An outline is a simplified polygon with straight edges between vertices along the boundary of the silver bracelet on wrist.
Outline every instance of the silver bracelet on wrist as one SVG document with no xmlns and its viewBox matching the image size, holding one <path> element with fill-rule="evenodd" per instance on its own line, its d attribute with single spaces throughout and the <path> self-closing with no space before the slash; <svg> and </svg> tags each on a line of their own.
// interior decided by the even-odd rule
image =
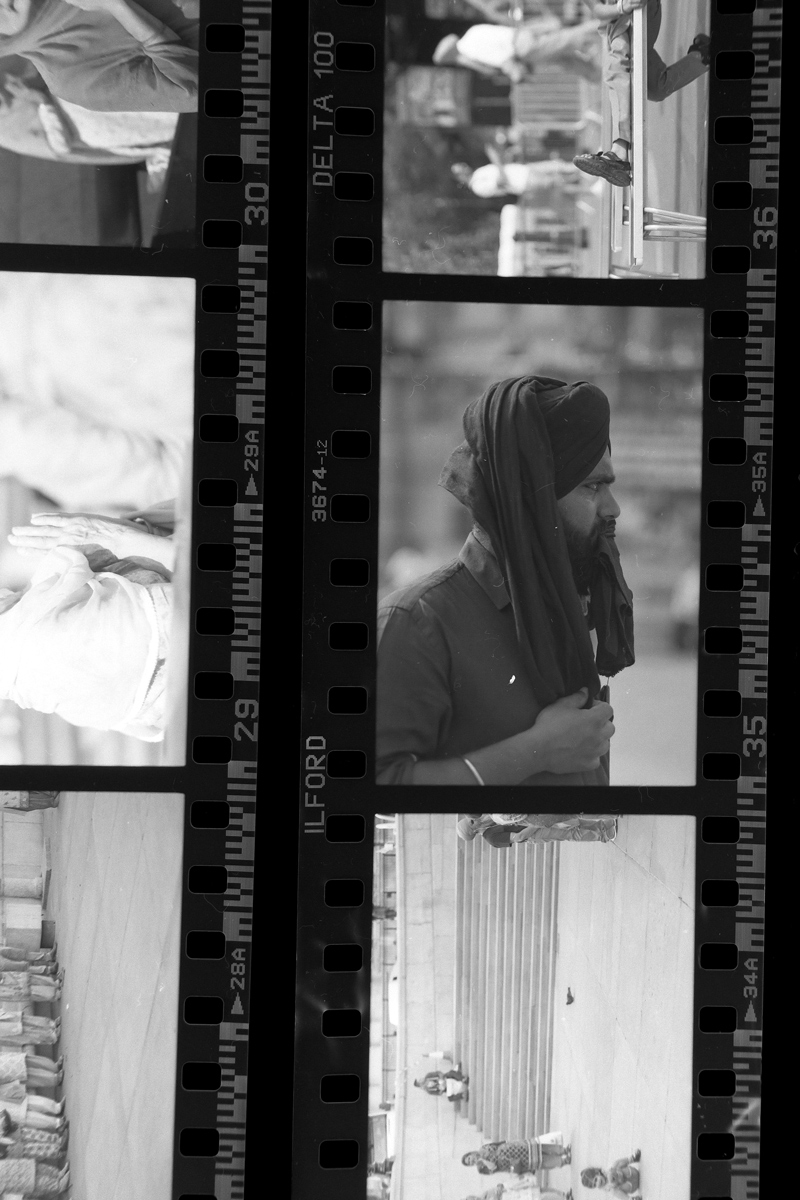
<svg viewBox="0 0 800 1200">
<path fill-rule="evenodd" d="M 463 761 L 470 771 L 480 786 L 485 786 L 485 783 L 478 771 L 469 759 L 465 756 L 461 756 Z"/>
</svg>

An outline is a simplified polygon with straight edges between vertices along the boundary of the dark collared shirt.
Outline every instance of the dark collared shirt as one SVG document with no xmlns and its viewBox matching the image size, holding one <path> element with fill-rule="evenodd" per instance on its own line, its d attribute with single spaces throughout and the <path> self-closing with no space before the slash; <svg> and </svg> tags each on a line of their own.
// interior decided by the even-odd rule
<svg viewBox="0 0 800 1200">
<path fill-rule="evenodd" d="M 380 608 L 377 683 L 377 782 L 388 784 L 411 783 L 415 759 L 441 759 L 466 755 L 531 728 L 542 708 L 525 674 L 518 646 L 512 605 L 496 559 L 473 533 L 469 536 L 456 561 L 386 598 Z M 602 765 L 596 771 L 561 775 L 540 772 L 520 782 L 526 786 L 608 785 L 608 770 Z"/>
</svg>

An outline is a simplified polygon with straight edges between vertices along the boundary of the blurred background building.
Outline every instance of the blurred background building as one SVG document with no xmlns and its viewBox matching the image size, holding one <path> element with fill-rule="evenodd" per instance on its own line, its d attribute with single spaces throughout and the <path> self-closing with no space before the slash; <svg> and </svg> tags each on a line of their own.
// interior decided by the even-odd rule
<svg viewBox="0 0 800 1200">
<path fill-rule="evenodd" d="M 603 388 L 610 400 L 612 459 L 618 480 L 613 490 L 622 510 L 616 533 L 625 574 L 634 595 L 637 664 L 610 682 L 618 732 L 611 747 L 612 783 L 692 785 L 695 780 L 696 674 L 702 436 L 702 312 L 693 309 L 536 306 L 413 302 L 384 304 L 381 416 L 380 589 L 382 596 L 456 557 L 471 526 L 467 511 L 437 484 L 442 465 L 463 436 L 461 421 L 465 408 L 493 382 L 516 375 L 539 374 L 571 381 L 584 378 Z"/>
</svg>

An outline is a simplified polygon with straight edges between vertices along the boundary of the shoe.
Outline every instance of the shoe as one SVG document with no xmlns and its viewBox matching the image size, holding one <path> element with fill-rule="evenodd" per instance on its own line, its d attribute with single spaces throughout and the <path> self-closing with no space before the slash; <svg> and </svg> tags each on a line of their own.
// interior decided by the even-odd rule
<svg viewBox="0 0 800 1200">
<path fill-rule="evenodd" d="M 622 160 L 612 151 L 600 152 L 596 154 L 582 154 L 573 158 L 573 164 L 580 170 L 590 175 L 597 176 L 605 179 L 614 186 L 623 187 L 629 187 L 631 183 L 631 169 L 630 164 Z"/>
<path fill-rule="evenodd" d="M 697 34 L 687 52 L 687 54 L 696 53 L 700 58 L 704 65 L 709 66 L 711 57 L 711 40 L 709 36 L 701 33 Z"/>
</svg>

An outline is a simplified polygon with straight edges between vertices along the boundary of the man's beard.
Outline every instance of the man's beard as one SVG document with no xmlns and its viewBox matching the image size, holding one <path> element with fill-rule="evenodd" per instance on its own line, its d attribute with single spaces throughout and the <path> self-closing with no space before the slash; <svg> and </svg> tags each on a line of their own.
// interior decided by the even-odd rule
<svg viewBox="0 0 800 1200">
<path fill-rule="evenodd" d="M 614 536 L 615 522 L 597 519 L 589 533 L 585 534 L 571 526 L 565 521 L 563 527 L 574 581 L 578 592 L 581 597 L 588 595 L 598 562 L 601 539 L 605 536 Z"/>
</svg>

